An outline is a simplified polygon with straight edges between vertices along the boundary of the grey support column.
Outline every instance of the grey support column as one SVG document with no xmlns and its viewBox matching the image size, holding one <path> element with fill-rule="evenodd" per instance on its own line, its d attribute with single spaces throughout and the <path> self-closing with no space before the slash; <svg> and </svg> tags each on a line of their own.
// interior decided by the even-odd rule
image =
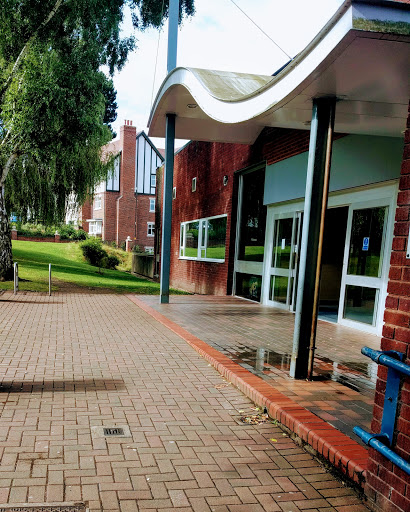
<svg viewBox="0 0 410 512">
<path fill-rule="evenodd" d="M 311 377 L 315 345 L 319 291 L 322 248 L 325 213 L 327 204 L 333 133 L 336 98 L 320 98 L 313 100 L 313 104 L 309 151 L 302 237 L 300 256 L 300 262 L 292 357 L 291 361 L 290 372 L 291 377 L 302 379 Z"/>
<path fill-rule="evenodd" d="M 162 229 L 160 282 L 160 304 L 169 304 L 170 265 L 171 251 L 172 200 L 174 163 L 175 137 L 175 114 L 169 113 L 166 116 L 165 153 L 164 185 L 163 196 L 163 206 Z M 167 58 L 167 70 L 169 74 L 176 67 L 177 59 L 177 45 L 179 10 L 179 0 L 170 0 L 169 5 L 168 55 Z"/>
<path fill-rule="evenodd" d="M 172 203 L 173 181 L 175 133 L 175 114 L 166 114 L 166 137 L 165 158 L 163 202 L 162 232 L 161 251 L 160 295 L 160 304 L 169 303 L 170 262 L 171 252 L 171 235 L 172 213 Z"/>
</svg>

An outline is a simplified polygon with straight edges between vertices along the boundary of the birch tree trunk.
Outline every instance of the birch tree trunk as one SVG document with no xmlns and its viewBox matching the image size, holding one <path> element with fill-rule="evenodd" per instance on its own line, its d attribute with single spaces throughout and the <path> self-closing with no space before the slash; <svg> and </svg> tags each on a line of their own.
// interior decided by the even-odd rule
<svg viewBox="0 0 410 512">
<path fill-rule="evenodd" d="M 4 187 L 0 187 L 0 281 L 11 280 L 13 279 L 13 262 L 11 238 L 11 231 L 5 206 L 4 195 Z"/>
</svg>

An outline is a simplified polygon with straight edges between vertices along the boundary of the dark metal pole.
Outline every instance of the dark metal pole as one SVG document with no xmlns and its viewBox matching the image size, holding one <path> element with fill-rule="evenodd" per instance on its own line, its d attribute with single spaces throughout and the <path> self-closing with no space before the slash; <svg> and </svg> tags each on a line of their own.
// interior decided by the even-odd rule
<svg viewBox="0 0 410 512">
<path fill-rule="evenodd" d="M 313 105 L 306 187 L 299 274 L 292 357 L 290 371 L 291 377 L 302 379 L 311 377 L 313 369 L 319 295 L 322 250 L 325 215 L 327 204 L 335 108 L 336 98 L 320 98 L 313 100 Z"/>
<path fill-rule="evenodd" d="M 174 160 L 175 136 L 175 114 L 167 112 L 166 117 L 165 163 L 164 174 L 163 207 L 161 255 L 160 288 L 160 303 L 163 304 L 169 303 L 170 264 L 171 252 L 172 200 Z M 168 44 L 167 70 L 169 74 L 176 67 L 177 55 L 177 45 L 179 10 L 179 0 L 170 0 L 169 5 L 169 21 Z"/>
<path fill-rule="evenodd" d="M 164 178 L 163 201 L 162 233 L 161 250 L 160 294 L 160 303 L 163 304 L 169 303 L 170 262 L 171 250 L 171 235 L 172 213 L 173 168 L 174 166 L 174 152 L 175 130 L 175 114 L 166 114 L 166 137 L 165 160 Z"/>
</svg>

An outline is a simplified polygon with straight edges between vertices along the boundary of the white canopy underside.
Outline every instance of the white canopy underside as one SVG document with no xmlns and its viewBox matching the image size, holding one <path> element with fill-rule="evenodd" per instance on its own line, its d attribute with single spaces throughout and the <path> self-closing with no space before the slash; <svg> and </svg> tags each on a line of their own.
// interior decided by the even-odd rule
<svg viewBox="0 0 410 512">
<path fill-rule="evenodd" d="M 405 4 L 402 9 L 386 7 L 370 0 L 365 3 L 346 0 L 336 14 L 309 45 L 276 76 L 255 75 L 188 68 L 177 68 L 168 75 L 158 92 L 149 121 L 149 135 L 159 137 L 165 136 L 165 121 L 167 112 L 176 114 L 176 137 L 184 139 L 244 143 L 253 143 L 264 126 L 300 129 L 309 129 L 313 98 L 328 96 L 337 96 L 335 130 L 339 132 L 401 137 L 406 126 L 410 86 L 410 39 L 408 32 L 410 12 Z M 392 25 L 400 25 L 401 33 L 392 34 Z"/>
</svg>

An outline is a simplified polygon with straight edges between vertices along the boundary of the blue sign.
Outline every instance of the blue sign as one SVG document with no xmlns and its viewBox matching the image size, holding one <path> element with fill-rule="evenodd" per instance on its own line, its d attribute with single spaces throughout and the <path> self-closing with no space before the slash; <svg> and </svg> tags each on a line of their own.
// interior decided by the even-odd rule
<svg viewBox="0 0 410 512">
<path fill-rule="evenodd" d="M 364 251 L 368 251 L 369 247 L 369 237 L 364 237 L 363 240 L 362 250 Z"/>
</svg>

